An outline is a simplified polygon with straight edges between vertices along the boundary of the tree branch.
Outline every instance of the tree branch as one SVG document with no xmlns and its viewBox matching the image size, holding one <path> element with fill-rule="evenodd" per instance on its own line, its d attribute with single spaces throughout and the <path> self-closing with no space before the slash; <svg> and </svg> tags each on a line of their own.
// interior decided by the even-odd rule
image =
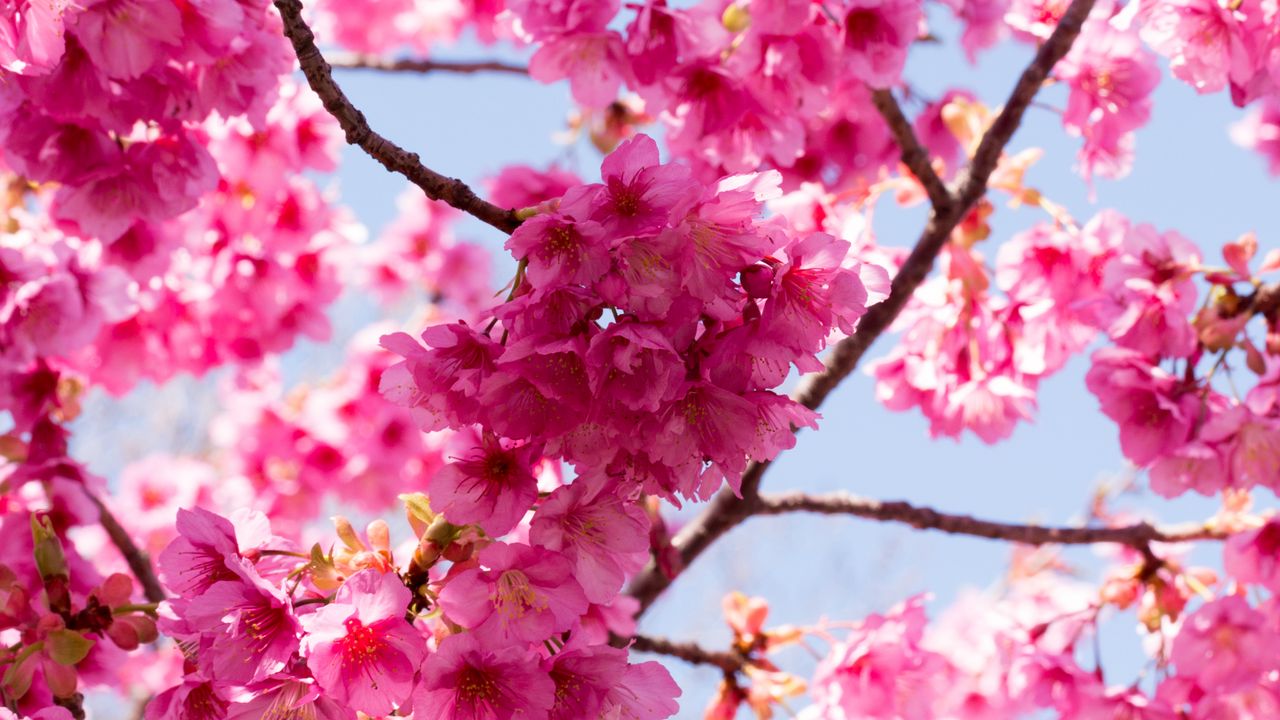
<svg viewBox="0 0 1280 720">
<path fill-rule="evenodd" d="M 872 92 L 872 102 L 885 120 L 900 149 L 902 162 L 922 184 L 935 210 L 945 210 L 953 204 L 954 200 L 942 179 L 935 172 L 926 149 L 921 145 L 915 134 L 910 121 L 906 118 L 891 91 L 887 89 L 877 89 Z"/>
<path fill-rule="evenodd" d="M 1180 542 L 1196 540 L 1221 540 L 1229 535 L 1204 524 L 1192 524 L 1158 527 L 1145 522 L 1120 527 L 1053 527 L 999 522 L 979 519 L 965 515 L 942 513 L 927 507 L 916 506 L 904 501 L 878 501 L 841 492 L 824 495 L 809 495 L 799 492 L 763 496 L 759 499 L 756 515 L 776 515 L 794 512 L 807 512 L 831 515 L 851 515 L 879 521 L 901 523 L 920 529 L 938 530 L 945 533 L 1011 541 L 1031 545 L 1117 543 L 1141 549 L 1152 542 Z"/>
<path fill-rule="evenodd" d="M 372 55 L 357 53 L 335 53 L 328 60 L 330 66 L 337 69 L 370 70 L 397 73 L 423 73 L 442 72 L 458 74 L 472 74 L 488 72 L 522 75 L 528 75 L 528 67 L 494 60 L 480 61 L 439 61 L 413 58 L 387 59 Z"/>
<path fill-rule="evenodd" d="M 840 382 L 851 373 L 872 343 L 889 328 L 933 267 L 935 259 L 949 239 L 950 234 L 982 196 L 1004 148 L 1019 125 L 1025 111 L 1055 64 L 1068 52 L 1094 4 L 1094 0 L 1073 0 L 1056 28 L 1021 75 L 1000 113 L 982 138 L 972 160 L 960 178 L 953 202 L 944 208 L 934 207 L 921 237 L 893 279 L 889 298 L 871 307 L 861 319 L 855 333 L 839 342 L 826 357 L 824 371 L 806 377 L 792 398 L 811 410 L 819 407 Z M 717 493 L 704 511 L 679 532 L 674 541 L 681 554 L 682 567 L 686 567 L 719 537 L 758 509 L 758 485 L 771 462 L 751 462 L 743 475 L 740 498 L 726 488 Z M 652 561 L 635 576 L 626 591 L 640 602 L 637 617 L 643 614 L 663 590 L 672 583 Z"/>
<path fill-rule="evenodd" d="M 149 602 L 158 603 L 166 600 L 166 595 L 156 575 L 149 557 L 137 546 L 124 528 L 101 500 L 86 489 L 85 494 L 99 511 L 99 521 L 114 545 L 120 551 L 134 575 L 142 586 L 145 596 Z"/>
<path fill-rule="evenodd" d="M 1259 285 L 1253 293 L 1242 298 L 1241 302 L 1234 315 L 1238 315 L 1246 312 L 1259 315 L 1265 318 L 1269 318 L 1280 313 L 1280 282 Z"/>
<path fill-rule="evenodd" d="M 660 637 L 638 635 L 633 638 L 631 648 L 639 651 L 672 656 L 692 664 L 711 665 L 719 668 L 728 673 L 733 673 L 742 669 L 746 664 L 746 660 L 737 653 L 714 651 L 708 650 L 692 642 L 679 642 Z"/>
<path fill-rule="evenodd" d="M 301 68 L 311 88 L 322 99 L 325 109 L 340 123 L 348 143 L 360 147 L 389 171 L 403 175 L 420 188 L 430 198 L 442 201 L 507 233 L 512 232 L 520 223 L 513 210 L 501 208 L 478 197 L 472 189 L 460 180 L 446 177 L 424 166 L 416 153 L 408 152 L 372 130 L 364 116 L 348 99 L 333 78 L 331 68 L 315 44 L 315 36 L 302 17 L 302 4 L 300 0 L 273 0 L 283 19 L 284 33 L 293 46 Z"/>
</svg>

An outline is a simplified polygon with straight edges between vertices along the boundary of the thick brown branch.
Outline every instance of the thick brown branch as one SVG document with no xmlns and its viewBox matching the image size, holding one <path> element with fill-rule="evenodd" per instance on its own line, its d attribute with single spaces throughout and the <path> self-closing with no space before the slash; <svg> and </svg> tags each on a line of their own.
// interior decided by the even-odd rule
<svg viewBox="0 0 1280 720">
<path fill-rule="evenodd" d="M 145 596 L 149 602 L 157 603 L 165 600 L 166 596 L 156 575 L 150 559 L 135 543 L 124 528 L 100 499 L 89 493 L 86 488 L 85 493 L 99 510 L 99 521 L 113 543 L 123 556 L 131 570 L 142 586 Z"/>
<path fill-rule="evenodd" d="M 983 194 L 1004 148 L 1012 136 L 1034 96 L 1058 60 L 1068 52 L 1094 4 L 1094 0 L 1073 0 L 1059 23 L 1018 80 L 1005 105 L 980 142 L 952 197 L 955 201 L 942 208 L 934 207 L 922 235 L 892 281 L 889 298 L 871 307 L 861 319 L 856 333 L 838 343 L 826 357 L 824 371 L 808 376 L 792 397 L 809 409 L 817 409 L 840 382 L 851 373 L 872 343 L 888 329 L 928 274 L 954 229 Z M 757 510 L 759 482 L 771 463 L 752 462 L 743 475 L 740 499 L 727 489 L 716 494 L 705 510 L 678 534 L 675 541 L 685 568 L 719 537 Z M 627 592 L 639 601 L 638 617 L 673 582 L 651 562 L 632 579 Z"/>
<path fill-rule="evenodd" d="M 950 514 L 900 501 L 880 501 L 842 493 L 811 495 L 800 493 L 761 496 L 755 514 L 774 515 L 796 512 L 808 512 L 833 515 L 851 515 L 879 521 L 901 523 L 920 529 L 931 529 L 947 533 L 1010 541 L 1032 545 L 1118 543 L 1141 549 L 1152 542 L 1179 542 L 1197 540 L 1220 540 L 1228 535 L 1203 524 L 1157 527 L 1145 522 L 1121 527 L 1056 527 L 1009 523 L 984 520 L 965 515 Z"/>
<path fill-rule="evenodd" d="M 901 161 L 911 171 L 924 187 L 934 209 L 939 211 L 948 209 L 953 204 L 953 199 L 944 182 L 935 172 L 926 149 L 922 147 L 915 134 L 910 121 L 906 118 L 891 91 L 887 89 L 876 89 L 872 94 L 873 102 L 894 136 L 901 153 Z"/>
<path fill-rule="evenodd" d="M 302 17 L 302 4 L 300 0 L 273 0 L 283 19 L 284 33 L 291 42 L 308 83 L 321 99 L 327 111 L 338 121 L 344 132 L 348 143 L 359 147 L 391 172 L 401 174 L 423 190 L 428 197 L 445 202 L 507 233 L 512 232 L 520 223 L 513 210 L 501 208 L 478 197 L 471 188 L 460 180 L 446 177 L 424 166 L 417 155 L 403 149 L 372 130 L 364 116 L 350 101 L 333 79 L 331 68 L 316 45 L 314 35 Z"/>
<path fill-rule="evenodd" d="M 632 649 L 640 651 L 672 656 L 692 664 L 713 665 L 728 673 L 733 673 L 743 668 L 746 663 L 745 659 L 736 653 L 713 651 L 705 649 L 693 642 L 678 642 L 659 637 L 638 635 L 633 638 Z"/>
<path fill-rule="evenodd" d="M 441 61 L 409 58 L 387 59 L 372 55 L 356 53 L 336 53 L 327 58 L 331 67 L 339 69 L 363 69 L 397 73 L 424 73 L 442 72 L 455 74 L 498 73 L 521 75 L 527 75 L 529 69 L 525 66 L 497 61 Z"/>
</svg>

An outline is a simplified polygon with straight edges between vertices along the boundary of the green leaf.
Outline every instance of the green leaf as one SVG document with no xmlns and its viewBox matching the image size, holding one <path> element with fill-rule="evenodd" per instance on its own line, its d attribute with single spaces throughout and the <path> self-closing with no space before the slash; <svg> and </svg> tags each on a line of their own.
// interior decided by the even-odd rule
<svg viewBox="0 0 1280 720">
<path fill-rule="evenodd" d="M 73 666 L 83 660 L 94 645 L 94 641 L 75 631 L 63 628 L 49 632 L 45 641 L 47 651 L 50 658 L 60 665 Z"/>
</svg>

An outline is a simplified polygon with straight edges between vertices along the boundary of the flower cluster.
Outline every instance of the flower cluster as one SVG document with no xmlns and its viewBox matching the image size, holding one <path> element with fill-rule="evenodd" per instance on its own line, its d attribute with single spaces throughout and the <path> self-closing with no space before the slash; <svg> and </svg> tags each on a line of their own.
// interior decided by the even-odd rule
<svg viewBox="0 0 1280 720">
<path fill-rule="evenodd" d="M 511 529 L 535 499 L 532 463 L 541 456 L 569 461 L 580 476 L 670 497 L 707 498 L 725 479 L 735 485 L 749 459 L 767 460 L 792 443 L 792 425 L 813 425 L 816 415 L 773 391 L 793 366 L 809 371 L 819 366 L 815 356 L 833 331 L 851 332 L 868 296 L 856 270 L 845 267 L 850 244 L 820 232 L 791 238 L 782 223 L 757 221 L 762 202 L 776 192 L 776 175 L 730 176 L 710 186 L 700 184 L 681 165 L 659 165 L 655 142 L 640 135 L 611 154 L 602 165 L 602 183 L 570 188 L 554 211 L 534 215 L 513 234 L 506 246 L 522 263 L 508 301 L 494 308 L 487 328 L 460 323 L 429 327 L 423 334 L 426 350 L 404 334 L 384 338 L 384 344 L 407 359 L 383 376 L 387 397 L 415 408 L 426 430 L 483 426 L 483 441 L 432 481 L 430 494 L 450 519 L 466 523 L 487 517 L 486 532 L 497 536 Z"/>
<path fill-rule="evenodd" d="M 161 577 L 177 598 L 161 606 L 161 628 L 189 649 L 184 677 L 147 706 L 148 719 L 257 717 L 273 709 L 326 718 L 377 717 L 412 711 L 415 717 L 477 720 L 518 715 L 533 718 L 631 717 L 649 720 L 671 716 L 678 690 L 657 663 L 628 664 L 626 651 L 608 646 L 609 631 L 626 627 L 590 612 L 586 591 L 574 581 L 573 546 L 553 540 L 566 535 L 543 524 L 531 532 L 560 551 L 487 539 L 442 520 L 419 495 L 405 498 L 410 521 L 418 537 L 397 562 L 386 522 L 374 521 L 362 539 L 344 519 L 336 519 L 341 544 L 327 553 L 317 544 L 308 556 L 272 533 L 265 515 L 237 511 L 230 519 L 198 509 L 178 512 L 178 536 L 159 557 Z M 595 505 L 588 513 L 596 520 L 606 519 L 610 511 Z"/>
<path fill-rule="evenodd" d="M 227 362 L 251 363 L 288 349 L 299 336 L 326 339 L 330 328 L 323 309 L 339 295 L 338 250 L 359 238 L 361 232 L 346 212 L 332 205 L 333 198 L 296 173 L 306 170 L 330 171 L 337 165 L 338 129 L 314 97 L 288 84 L 257 127 L 245 119 L 210 121 L 206 128 L 208 147 L 217 155 L 217 186 L 191 211 L 165 224 L 135 224 L 109 251 L 114 262 L 127 268 L 136 280 L 136 312 L 103 330 L 95 342 L 70 364 L 93 381 L 118 394 L 128 390 L 143 376 L 160 382 L 181 371 L 199 374 Z"/>
<path fill-rule="evenodd" d="M 351 263 L 355 268 L 355 282 L 373 289 L 381 301 L 388 304 L 413 291 L 427 295 L 434 301 L 448 300 L 460 315 L 468 317 L 491 300 L 491 278 L 490 257 L 487 251 L 477 244 L 458 241 L 451 227 L 461 214 L 445 204 L 427 199 L 415 188 L 410 188 L 397 199 L 398 216 L 373 243 L 367 246 L 350 246 Z M 520 207 L 535 203 L 508 203 Z"/>
<path fill-rule="evenodd" d="M 442 432 L 429 435 L 419 432 L 410 411 L 383 401 L 378 391 L 380 375 L 399 358 L 376 347 L 377 327 L 353 341 L 344 366 L 333 376 L 312 386 L 297 388 L 284 397 L 278 374 L 265 367 L 240 374 L 222 390 L 223 412 L 214 419 L 210 435 L 222 458 L 222 472 L 228 481 L 243 482 L 256 508 L 268 513 L 279 529 L 295 530 L 316 517 L 327 499 L 339 498 L 367 511 L 380 512 L 394 505 L 397 495 L 406 488 L 421 487 L 440 470 L 454 440 Z"/>
<path fill-rule="evenodd" d="M 1263 718 L 1280 706 L 1280 687 L 1273 681 L 1279 667 L 1268 649 L 1277 639 L 1275 601 L 1251 602 L 1244 593 L 1211 592 L 1218 580 L 1209 569 L 1182 565 L 1177 548 L 1160 546 L 1147 557 L 1131 549 L 1115 557 L 1111 578 L 1098 594 L 1063 572 L 1068 569 L 1044 550 L 1016 561 L 1008 590 L 997 596 L 964 594 L 936 623 L 928 623 L 920 595 L 880 615 L 875 613 L 855 625 L 842 641 L 821 627 L 806 631 L 833 643 L 813 677 L 812 703 L 800 717 L 836 719 L 930 717 L 980 718 L 1013 717 L 1050 710 L 1060 718 Z M 1129 685 L 1106 682 L 1097 652 L 1084 650 L 1104 627 L 1098 622 L 1104 612 L 1123 611 L 1137 606 L 1151 662 L 1162 670 L 1159 681 Z M 1274 563 L 1274 548 L 1261 535 L 1272 531 L 1273 520 L 1251 535 L 1242 535 L 1228 546 L 1241 580 Z M 1095 667 L 1086 666 L 1085 656 L 1094 655 Z"/>
</svg>

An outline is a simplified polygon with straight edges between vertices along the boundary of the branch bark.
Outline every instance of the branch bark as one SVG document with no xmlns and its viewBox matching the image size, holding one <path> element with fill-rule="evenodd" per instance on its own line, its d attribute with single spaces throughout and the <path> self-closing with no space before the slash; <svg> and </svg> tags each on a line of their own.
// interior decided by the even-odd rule
<svg viewBox="0 0 1280 720">
<path fill-rule="evenodd" d="M 404 176 L 420 188 L 430 198 L 442 201 L 507 233 L 512 232 L 520 223 L 514 211 L 501 208 L 478 197 L 474 191 L 459 179 L 449 178 L 426 167 L 417 155 L 402 148 L 372 130 L 363 114 L 352 104 L 332 77 L 332 69 L 315 43 L 315 36 L 302 17 L 302 4 L 300 0 L 273 0 L 283 19 L 284 34 L 291 42 L 308 83 L 321 99 L 326 110 L 340 123 L 348 143 L 359 147 L 390 171 Z"/>
<path fill-rule="evenodd" d="M 387 59 L 372 55 L 356 53 L 338 53 L 331 56 L 328 60 L 331 67 L 339 69 L 368 70 L 397 73 L 426 73 L 441 72 L 457 74 L 472 74 L 488 72 L 519 75 L 528 75 L 528 67 L 494 60 L 476 61 L 441 61 L 409 58 Z"/>
<path fill-rule="evenodd" d="M 1152 542 L 1177 542 L 1224 539 L 1228 534 L 1203 523 L 1161 527 L 1144 522 L 1132 525 L 1113 527 L 1059 527 L 999 522 L 980 519 L 965 515 L 943 513 L 927 507 L 916 506 L 904 501 L 878 501 L 841 492 L 823 495 L 792 493 L 761 496 L 756 515 L 777 515 L 795 512 L 807 512 L 831 515 L 850 515 L 880 521 L 906 524 L 918 529 L 931 529 L 946 533 L 1009 541 L 1031 545 L 1116 543 L 1141 549 Z"/>
<path fill-rule="evenodd" d="M 633 638 L 632 649 L 639 651 L 671 656 L 692 664 L 711 665 L 719 668 L 727 673 L 733 673 L 743 668 L 747 661 L 737 653 L 708 650 L 692 642 L 679 642 L 656 636 L 637 635 Z"/>
<path fill-rule="evenodd" d="M 928 153 L 916 136 L 910 122 L 905 116 L 891 91 L 887 89 L 877 89 L 872 92 L 872 101 L 893 134 L 900 150 L 902 163 L 911 171 L 924 187 L 932 205 L 935 210 L 945 210 L 953 204 L 954 199 L 943 181 L 935 172 Z"/>
<path fill-rule="evenodd" d="M 156 575 L 150 559 L 133 541 L 127 532 L 102 501 L 86 489 L 85 494 L 97 508 L 99 512 L 99 521 L 113 543 L 122 554 L 131 571 L 141 584 L 146 598 L 150 602 L 157 603 L 166 600 L 166 595 Z"/>
<path fill-rule="evenodd" d="M 816 410 L 855 367 L 874 341 L 890 327 L 929 272 L 951 233 L 981 197 L 1004 149 L 1019 125 L 1023 115 L 1055 64 L 1068 52 L 1094 4 L 1094 0 L 1073 0 L 1059 23 L 1020 76 L 1003 108 L 983 137 L 969 165 L 961 174 L 956 192 L 950 194 L 954 201 L 941 208 L 935 206 L 920 238 L 892 282 L 889 298 L 871 307 L 860 320 L 857 332 L 841 341 L 826 356 L 823 371 L 807 377 L 792 397 L 806 407 Z M 759 509 L 758 487 L 771 462 L 752 462 L 743 474 L 740 498 L 726 488 L 720 491 L 697 518 L 684 527 L 674 541 L 681 555 L 682 567 L 687 567 L 719 537 Z M 672 582 L 652 561 L 632 579 L 627 592 L 639 601 L 638 618 Z"/>
</svg>

